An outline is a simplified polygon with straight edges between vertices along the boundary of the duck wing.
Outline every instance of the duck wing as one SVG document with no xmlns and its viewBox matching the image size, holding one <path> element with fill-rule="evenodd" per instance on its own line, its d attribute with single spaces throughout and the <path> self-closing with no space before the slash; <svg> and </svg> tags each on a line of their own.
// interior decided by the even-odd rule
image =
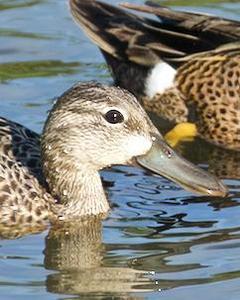
<svg viewBox="0 0 240 300">
<path fill-rule="evenodd" d="M 223 18 L 208 14 L 192 12 L 181 11 L 173 10 L 167 7 L 162 6 L 154 2 L 150 1 L 146 1 L 146 5 L 138 5 L 127 3 L 122 4 L 123 7 L 137 11 L 146 13 L 153 14 L 159 18 L 162 25 L 171 30 L 176 32 L 182 32 L 186 31 L 187 34 L 200 38 L 202 40 L 203 44 L 207 42 L 213 45 L 213 47 L 218 47 L 219 45 L 231 42 L 238 41 L 240 37 L 240 22 L 235 20 L 231 20 Z M 209 48 L 204 50 L 210 50 Z"/>
<path fill-rule="evenodd" d="M 9 162 L 11 161 L 10 165 L 15 164 L 22 166 L 28 170 L 30 174 L 42 181 L 42 173 L 40 159 L 40 135 L 17 123 L 8 120 L 4 118 L 0 118 L 0 155 L 2 164 L 5 160 Z"/>
<path fill-rule="evenodd" d="M 76 21 L 83 29 L 90 38 L 105 52 L 116 58 L 123 60 L 128 60 L 144 66 L 152 66 L 161 59 L 176 58 L 195 53 L 211 50 L 227 43 L 239 41 L 240 35 L 240 21 L 227 20 L 219 17 L 195 13 L 176 11 L 170 9 L 151 2 L 147 2 L 148 5 L 123 4 L 124 7 L 147 13 L 153 14 L 159 17 L 160 21 L 136 15 L 122 9 L 103 2 L 92 0 L 70 0 L 71 11 Z"/>
</svg>

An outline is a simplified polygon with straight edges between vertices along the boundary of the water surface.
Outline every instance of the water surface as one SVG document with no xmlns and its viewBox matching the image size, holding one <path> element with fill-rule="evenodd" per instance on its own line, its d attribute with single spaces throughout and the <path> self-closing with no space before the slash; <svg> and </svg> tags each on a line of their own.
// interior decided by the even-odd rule
<svg viewBox="0 0 240 300">
<path fill-rule="evenodd" d="M 219 150 L 200 141 L 180 145 L 179 150 L 188 158 L 222 177 L 232 193 L 227 199 L 212 199 L 194 196 L 165 179 L 132 167 L 115 167 L 102 173 L 103 178 L 108 182 L 112 209 L 111 213 L 103 223 L 91 220 L 87 222 L 70 227 L 47 230 L 39 234 L 34 234 L 11 240 L 4 239 L 0 240 L 0 299 L 126 299 L 235 299 L 240 299 L 240 179 L 239 154 Z M 111 83 L 111 79 L 100 52 L 82 33 L 72 21 L 65 0 L 0 0 L 0 73 L 1 115 L 25 125 L 33 130 L 40 132 L 54 98 L 79 80 L 96 80 L 106 83 Z M 240 1 L 177 1 L 158 1 L 165 5 L 171 4 L 180 8 L 218 14 L 229 18 L 240 19 Z M 141 0 L 132 2 L 143 3 Z"/>
</svg>

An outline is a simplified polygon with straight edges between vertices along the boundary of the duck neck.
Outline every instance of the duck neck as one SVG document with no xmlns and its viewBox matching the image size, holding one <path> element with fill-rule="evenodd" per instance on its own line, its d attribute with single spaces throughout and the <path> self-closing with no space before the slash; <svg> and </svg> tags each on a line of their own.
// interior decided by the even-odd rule
<svg viewBox="0 0 240 300">
<path fill-rule="evenodd" d="M 80 170 L 82 171 L 77 170 L 73 176 L 75 178 L 65 177 L 64 179 L 65 183 L 61 184 L 60 195 L 60 201 L 63 205 L 64 203 L 62 212 L 63 218 L 68 218 L 82 216 L 104 214 L 109 210 L 109 204 L 106 197 L 102 184 L 100 176 L 98 172 L 86 170 L 86 171 Z"/>
<path fill-rule="evenodd" d="M 69 219 L 82 216 L 104 214 L 109 210 L 109 206 L 102 184 L 100 176 L 97 170 L 94 170 L 80 163 L 76 163 L 76 161 L 71 159 L 62 153 L 62 156 L 49 154 L 45 151 L 45 155 L 48 159 L 44 161 L 43 166 L 44 174 L 51 194 L 59 199 L 60 204 L 62 204 L 59 213 L 63 219 Z"/>
</svg>

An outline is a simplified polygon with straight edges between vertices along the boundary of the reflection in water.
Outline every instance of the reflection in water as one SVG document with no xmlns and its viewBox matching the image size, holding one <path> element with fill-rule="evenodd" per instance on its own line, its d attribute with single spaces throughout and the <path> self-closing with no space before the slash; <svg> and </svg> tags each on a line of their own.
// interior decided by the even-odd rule
<svg viewBox="0 0 240 300">
<path fill-rule="evenodd" d="M 11 37 L 20 38 L 31 39 L 42 40 L 40 39 L 47 40 L 52 39 L 56 40 L 58 38 L 54 38 L 50 36 L 39 34 L 37 34 L 25 32 L 9 29 L 4 29 L 0 28 L 0 37 Z M 1 51 L 0 53 L 2 53 L 2 49 Z"/>
<path fill-rule="evenodd" d="M 234 247 L 239 247 L 240 231 L 240 227 L 233 230 L 221 230 L 208 232 L 208 235 L 204 236 L 203 233 L 195 236 L 193 240 L 184 242 L 173 243 L 163 242 L 158 243 L 156 242 L 150 246 L 148 244 L 144 245 L 141 245 L 141 250 L 145 249 L 146 252 L 154 249 L 155 252 L 159 252 L 158 254 L 140 257 L 130 260 L 130 265 L 137 269 L 145 269 L 146 266 L 152 270 L 156 270 L 155 279 L 157 283 L 158 289 L 167 289 L 197 284 L 202 284 L 212 282 L 216 282 L 236 278 L 240 278 L 240 273 L 239 269 L 233 272 L 223 272 L 209 276 L 206 271 L 205 276 L 192 277 L 188 271 L 200 270 L 208 266 L 207 255 L 203 263 L 197 261 L 196 257 L 192 262 L 181 262 L 181 257 L 191 257 L 193 249 L 201 248 L 203 252 L 205 247 L 209 250 L 216 250 L 216 254 L 223 252 Z M 165 234 L 163 238 L 173 238 L 173 235 Z M 184 274 L 185 279 L 181 279 L 181 273 Z M 176 263 L 170 263 L 172 259 Z M 214 245 L 211 249 L 209 245 Z M 189 273 L 190 277 L 185 275 Z M 232 244 L 228 243 L 232 240 Z"/>
<path fill-rule="evenodd" d="M 15 226 L 7 226 L 9 225 L 4 222 L 2 224 L 0 220 L 0 239 L 15 239 L 20 238 L 26 235 L 30 234 L 34 234 L 39 233 L 47 229 L 47 224 L 42 224 L 38 226 L 31 226 L 31 224 L 23 224 L 25 223 L 18 224 Z"/>
<path fill-rule="evenodd" d="M 80 71 L 76 68 L 80 66 L 80 63 L 77 62 L 65 63 L 61 61 L 53 60 L 48 61 L 34 61 L 24 62 L 8 63 L 0 64 L 0 70 L 1 68 L 0 77 L 0 82 L 10 80 L 21 78 L 42 77 L 46 77 L 55 76 L 63 74 L 72 74 Z M 5 53 L 0 53 L 3 54 Z"/>
<path fill-rule="evenodd" d="M 224 149 L 216 148 L 210 153 L 208 161 L 209 165 L 209 170 L 214 173 L 219 177 L 222 178 L 239 179 L 240 177 L 240 152 L 228 151 L 224 151 Z"/>
<path fill-rule="evenodd" d="M 0 10 L 4 10 L 11 9 L 19 8 L 30 7 L 38 4 L 41 3 L 42 0 L 10 0 L 12 1 L 6 0 L 2 0 L 0 4 Z"/>
<path fill-rule="evenodd" d="M 46 283 L 48 291 L 56 293 L 67 294 L 80 294 L 97 292 L 112 293 L 118 293 L 123 295 L 127 293 L 139 290 L 138 285 L 148 285 L 150 281 L 144 274 L 146 273 L 130 268 L 104 267 L 102 264 L 103 257 L 106 251 L 102 242 L 102 227 L 101 220 L 94 218 L 89 218 L 82 222 L 78 222 L 73 224 L 61 224 L 59 228 L 55 227 L 51 228 L 46 239 L 46 243 L 44 264 L 47 269 L 59 271 L 48 276 Z"/>
</svg>

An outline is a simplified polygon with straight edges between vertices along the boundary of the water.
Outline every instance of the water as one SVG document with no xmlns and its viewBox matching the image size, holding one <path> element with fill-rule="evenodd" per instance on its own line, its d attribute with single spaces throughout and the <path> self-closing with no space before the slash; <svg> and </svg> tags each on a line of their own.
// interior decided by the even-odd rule
<svg viewBox="0 0 240 300">
<path fill-rule="evenodd" d="M 239 155 L 222 151 L 198 141 L 194 143 L 182 144 L 178 149 L 188 158 L 224 178 L 232 194 L 226 199 L 212 199 L 194 196 L 166 180 L 136 168 L 130 167 L 115 167 L 102 173 L 103 177 L 108 183 L 112 209 L 111 213 L 102 224 L 93 220 L 67 228 L 52 228 L 41 233 L 10 240 L 4 239 L 0 240 L 0 299 L 117 299 L 221 299 L 236 300 L 240 298 L 240 184 Z M 0 0 L 0 71 L 1 115 L 21 123 L 40 133 L 47 112 L 52 104 L 54 98 L 77 81 L 95 79 L 102 82 L 112 82 L 100 52 L 82 33 L 73 22 L 68 11 L 65 0 Z M 176 5 L 180 8 L 187 8 L 216 14 L 235 19 L 240 19 L 240 6 L 238 1 L 163 1 L 160 3 Z"/>
</svg>

